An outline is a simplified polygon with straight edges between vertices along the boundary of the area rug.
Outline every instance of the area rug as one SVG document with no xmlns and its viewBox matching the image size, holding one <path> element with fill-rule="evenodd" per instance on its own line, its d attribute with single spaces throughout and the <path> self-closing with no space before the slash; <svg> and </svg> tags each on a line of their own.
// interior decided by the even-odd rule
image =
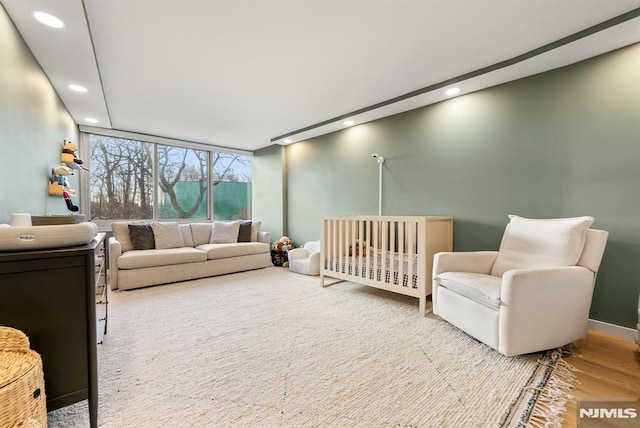
<svg viewBox="0 0 640 428">
<path fill-rule="evenodd" d="M 507 358 L 434 316 L 420 317 L 417 300 L 344 281 L 322 289 L 318 277 L 301 276 L 276 267 L 131 291 L 110 293 L 109 330 L 99 353 L 99 427 L 476 427 L 521 426 L 543 424 L 558 425 L 572 376 L 558 352 Z M 49 427 L 88 427 L 87 401 L 49 413 Z"/>
</svg>

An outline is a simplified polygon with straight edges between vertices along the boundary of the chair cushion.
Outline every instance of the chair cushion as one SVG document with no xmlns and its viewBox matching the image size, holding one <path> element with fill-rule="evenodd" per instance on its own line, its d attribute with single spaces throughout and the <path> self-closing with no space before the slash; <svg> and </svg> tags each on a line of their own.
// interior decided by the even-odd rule
<svg viewBox="0 0 640 428">
<path fill-rule="evenodd" d="M 499 309 L 502 278 L 496 276 L 464 272 L 446 272 L 438 275 L 434 278 L 438 281 L 440 285 L 460 295 L 489 307 Z"/>
<path fill-rule="evenodd" d="M 571 218 L 549 219 L 530 219 L 509 215 L 510 221 L 505 230 L 496 260 L 490 274 L 501 277 L 507 270 L 518 269 L 549 267 L 574 266 L 580 258 L 584 245 L 587 231 L 592 224 L 594 219 L 588 216 Z"/>
</svg>

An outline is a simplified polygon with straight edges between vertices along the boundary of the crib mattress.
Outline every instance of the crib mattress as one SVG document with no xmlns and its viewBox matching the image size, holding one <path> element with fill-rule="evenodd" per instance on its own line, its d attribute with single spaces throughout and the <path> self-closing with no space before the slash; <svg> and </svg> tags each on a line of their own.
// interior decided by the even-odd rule
<svg viewBox="0 0 640 428">
<path fill-rule="evenodd" d="M 372 265 L 368 266 L 364 257 L 362 266 L 359 265 L 360 258 L 350 256 L 340 261 L 339 259 L 325 260 L 325 268 L 331 271 L 352 275 L 377 281 L 407 287 L 411 284 L 411 288 L 418 288 L 417 263 L 413 262 L 413 273 L 409 279 L 409 270 L 407 261 L 402 262 L 403 268 L 402 277 L 400 281 L 400 263 L 398 259 L 393 260 L 393 270 L 391 267 L 391 260 L 385 257 L 384 281 L 383 279 L 382 258 L 378 259 L 377 269 L 374 268 L 373 260 L 370 259 Z M 391 278 L 393 274 L 393 281 Z"/>
</svg>

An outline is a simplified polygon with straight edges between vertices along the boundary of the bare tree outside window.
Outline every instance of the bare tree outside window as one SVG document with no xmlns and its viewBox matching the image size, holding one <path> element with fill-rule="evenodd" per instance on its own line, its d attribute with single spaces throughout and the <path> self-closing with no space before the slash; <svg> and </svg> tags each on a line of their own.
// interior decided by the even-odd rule
<svg viewBox="0 0 640 428">
<path fill-rule="evenodd" d="M 201 218 L 207 218 L 207 191 L 208 187 L 207 164 L 207 152 L 203 151 L 164 145 L 158 145 L 158 171 L 160 194 L 159 217 L 164 219 L 168 218 L 172 219 Z"/>
<path fill-rule="evenodd" d="M 213 168 L 214 186 L 219 184 L 221 182 L 230 182 L 251 183 L 251 161 L 250 157 L 238 154 L 233 154 L 218 152 L 212 152 L 213 162 Z"/>
<path fill-rule="evenodd" d="M 152 144 L 127 139 L 90 135 L 91 165 L 90 184 L 91 215 L 93 219 L 120 219 L 153 218 L 153 148 Z"/>
<path fill-rule="evenodd" d="M 91 154 L 91 217 L 96 220 L 123 219 L 152 219 L 155 202 L 161 219 L 207 218 L 209 183 L 213 184 L 213 212 L 216 219 L 250 218 L 251 192 L 251 158 L 244 155 L 193 149 L 157 144 L 158 200 L 154 202 L 153 177 L 153 143 L 89 134 Z M 211 172 L 206 166 L 211 155 Z"/>
</svg>

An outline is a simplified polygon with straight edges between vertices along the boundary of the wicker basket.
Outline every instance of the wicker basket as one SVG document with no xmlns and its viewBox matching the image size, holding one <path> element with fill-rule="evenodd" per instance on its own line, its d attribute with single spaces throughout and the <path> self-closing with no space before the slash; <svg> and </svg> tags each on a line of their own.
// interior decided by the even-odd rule
<svg viewBox="0 0 640 428">
<path fill-rule="evenodd" d="M 8 327 L 0 327 L 0 404 L 0 427 L 23 427 L 27 428 L 36 427 L 46 428 L 47 424 L 46 402 L 44 386 L 44 378 L 41 358 L 35 351 L 30 350 L 29 341 L 25 334 L 18 330 Z"/>
<path fill-rule="evenodd" d="M 272 250 L 271 252 L 272 264 L 275 266 L 281 267 L 286 263 L 288 262 L 288 255 L 286 251 L 280 251 Z"/>
</svg>

